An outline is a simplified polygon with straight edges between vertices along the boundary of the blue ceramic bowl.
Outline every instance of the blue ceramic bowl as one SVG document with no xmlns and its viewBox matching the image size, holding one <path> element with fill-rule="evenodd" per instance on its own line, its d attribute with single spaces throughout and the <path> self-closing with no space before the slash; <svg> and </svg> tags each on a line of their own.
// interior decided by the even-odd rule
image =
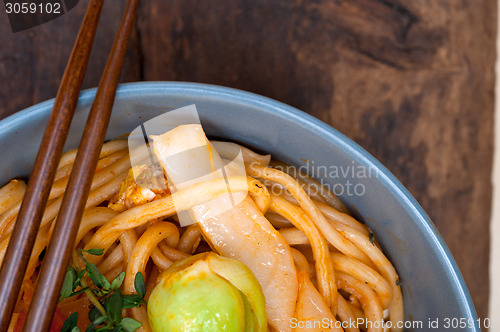
<svg viewBox="0 0 500 332">
<path fill-rule="evenodd" d="M 274 157 L 307 170 L 337 192 L 348 207 L 372 228 L 383 249 L 399 273 L 404 297 L 406 317 L 407 321 L 422 322 L 423 330 L 430 330 L 429 322 L 439 320 L 439 330 L 445 330 L 446 320 L 461 319 L 469 323 L 465 328 L 449 328 L 455 331 L 479 331 L 476 314 L 470 296 L 459 271 L 448 249 L 431 221 L 413 197 L 389 171 L 362 148 L 339 132 L 312 116 L 279 102 L 257 95 L 233 89 L 192 83 L 143 82 L 121 85 L 118 92 L 107 136 L 108 140 L 128 133 L 142 123 L 169 110 L 192 104 L 196 105 L 203 125 L 208 134 L 244 143 L 265 152 L 271 153 Z M 0 185 L 14 177 L 27 176 L 32 166 L 54 101 L 49 100 L 8 117 L 0 122 L 0 148 L 3 156 L 0 168 Z M 95 93 L 93 89 L 82 92 L 67 143 L 67 148 L 77 147 Z"/>
</svg>

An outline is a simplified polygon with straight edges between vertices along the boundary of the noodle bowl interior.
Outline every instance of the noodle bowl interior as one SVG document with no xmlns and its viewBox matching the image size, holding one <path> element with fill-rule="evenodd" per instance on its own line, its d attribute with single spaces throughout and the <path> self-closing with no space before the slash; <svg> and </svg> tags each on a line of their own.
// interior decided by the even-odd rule
<svg viewBox="0 0 500 332">
<path fill-rule="evenodd" d="M 293 167 L 234 143 L 209 141 L 200 125 L 182 125 L 162 135 L 152 137 L 154 153 L 160 165 L 139 164 L 131 167 L 127 140 L 115 140 L 104 143 L 85 209 L 51 329 L 56 331 L 73 326 L 90 331 L 266 331 L 403 331 L 398 327 L 405 319 L 398 273 L 382 251 L 370 229 L 350 215 L 343 203 L 329 190 Z M 21 331 L 30 303 L 44 251 L 48 244 L 77 151 L 71 149 L 61 158 L 10 327 L 14 331 Z M 3 260 L 26 187 L 22 180 L 14 179 L 0 189 L 0 262 Z M 187 181 L 225 166 L 234 156 L 234 151 L 240 152 L 243 159 L 241 167 L 228 168 L 223 176 Z M 198 149 L 182 158 L 169 158 L 192 147 Z M 184 216 L 194 222 L 185 225 Z"/>
</svg>

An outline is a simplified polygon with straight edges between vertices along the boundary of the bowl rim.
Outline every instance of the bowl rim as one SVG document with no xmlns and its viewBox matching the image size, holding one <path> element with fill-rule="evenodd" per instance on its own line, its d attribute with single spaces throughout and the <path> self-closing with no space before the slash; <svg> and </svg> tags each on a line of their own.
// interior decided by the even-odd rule
<svg viewBox="0 0 500 332">
<path fill-rule="evenodd" d="M 453 282 L 452 288 L 457 291 L 457 297 L 461 299 L 460 307 L 468 317 L 474 319 L 476 331 L 477 314 L 467 287 L 459 269 L 450 251 L 430 218 L 417 201 L 392 173 L 379 161 L 355 142 L 336 129 L 311 115 L 294 107 L 270 98 L 250 92 L 232 88 L 209 84 L 188 82 L 155 81 L 135 82 L 119 84 L 115 98 L 128 97 L 141 94 L 147 90 L 147 94 L 162 94 L 166 92 L 208 96 L 212 98 L 229 98 L 233 101 L 271 110 L 281 116 L 285 116 L 293 121 L 299 120 L 314 128 L 318 135 L 325 137 L 333 143 L 339 144 L 341 149 L 350 151 L 357 158 L 371 167 L 379 170 L 379 179 L 395 196 L 398 202 L 403 205 L 408 212 L 418 223 L 417 227 L 439 252 L 438 259 L 446 268 L 448 280 Z M 0 120 L 0 132 L 33 116 L 49 114 L 55 99 L 53 98 L 24 109 Z M 96 93 L 96 87 L 81 91 L 77 104 L 91 103 Z"/>
</svg>

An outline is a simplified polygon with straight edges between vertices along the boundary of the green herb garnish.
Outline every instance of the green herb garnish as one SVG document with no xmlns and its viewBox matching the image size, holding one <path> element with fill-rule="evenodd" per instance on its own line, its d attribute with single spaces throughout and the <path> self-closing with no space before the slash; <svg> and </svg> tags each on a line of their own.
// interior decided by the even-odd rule
<svg viewBox="0 0 500 332">
<path fill-rule="evenodd" d="M 82 252 L 98 256 L 103 254 L 104 249 L 90 249 L 88 250 L 78 249 L 73 256 L 74 260 L 80 258 L 86 267 L 80 272 L 77 267 L 70 266 L 66 273 L 61 291 L 60 300 L 80 294 L 85 293 L 89 298 L 93 305 L 89 312 L 89 318 L 91 325 L 87 328 L 85 332 L 132 332 L 138 329 L 142 324 L 134 319 L 126 317 L 122 317 L 122 309 L 137 307 L 144 303 L 146 288 L 143 276 L 140 272 L 136 274 L 134 283 L 137 294 L 123 295 L 120 289 L 125 277 L 125 272 L 122 272 L 110 283 L 103 274 L 101 274 L 95 265 L 89 262 L 83 257 Z M 77 326 L 78 314 L 74 313 L 66 319 L 60 332 L 81 332 Z M 93 282 L 92 288 L 88 285 L 84 277 L 85 273 Z"/>
<path fill-rule="evenodd" d="M 371 231 L 369 234 L 369 240 L 371 244 L 374 244 L 375 238 L 373 233 Z"/>
<path fill-rule="evenodd" d="M 75 312 L 67 318 L 63 325 L 62 329 L 61 327 L 61 332 L 79 332 L 80 330 L 77 326 L 78 314 L 79 313 Z"/>
<path fill-rule="evenodd" d="M 104 253 L 104 249 L 90 249 L 86 250 L 82 249 L 78 249 L 79 252 L 85 252 L 92 255 L 99 256 L 103 254 Z"/>
</svg>

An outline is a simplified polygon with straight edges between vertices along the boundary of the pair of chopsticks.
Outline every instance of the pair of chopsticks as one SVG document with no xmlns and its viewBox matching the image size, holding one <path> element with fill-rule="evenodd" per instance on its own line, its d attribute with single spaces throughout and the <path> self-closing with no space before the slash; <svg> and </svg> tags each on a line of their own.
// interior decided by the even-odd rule
<svg viewBox="0 0 500 332">
<path fill-rule="evenodd" d="M 85 206 L 93 176 L 105 136 L 109 121 L 117 87 L 138 8 L 139 0 L 129 0 L 126 7 L 100 82 L 88 119 L 53 232 L 38 279 L 36 289 L 25 322 L 24 331 L 45 331 L 49 329 L 71 253 Z M 16 304 L 34 243 L 70 126 L 90 54 L 104 0 L 91 0 L 83 21 L 60 85 L 49 121 L 37 157 L 18 216 L 0 273 L 0 332 L 7 331 L 13 310 Z"/>
</svg>

